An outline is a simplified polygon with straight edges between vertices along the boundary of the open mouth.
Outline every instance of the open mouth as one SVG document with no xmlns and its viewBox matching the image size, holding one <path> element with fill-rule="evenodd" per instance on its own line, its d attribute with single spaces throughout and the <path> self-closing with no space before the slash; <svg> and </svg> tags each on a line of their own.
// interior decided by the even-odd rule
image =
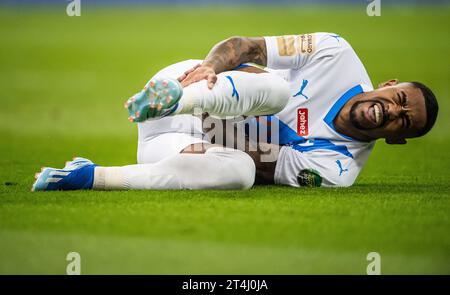
<svg viewBox="0 0 450 295">
<path fill-rule="evenodd" d="M 383 104 L 377 102 L 370 106 L 366 114 L 367 119 L 373 123 L 374 127 L 378 127 L 382 126 L 385 122 L 385 112 Z"/>
<path fill-rule="evenodd" d="M 352 124 L 357 128 L 363 130 L 365 130 L 382 127 L 388 120 L 387 112 L 383 103 L 378 100 L 372 99 L 373 100 L 360 101 L 353 104 L 350 110 L 349 118 Z"/>
</svg>

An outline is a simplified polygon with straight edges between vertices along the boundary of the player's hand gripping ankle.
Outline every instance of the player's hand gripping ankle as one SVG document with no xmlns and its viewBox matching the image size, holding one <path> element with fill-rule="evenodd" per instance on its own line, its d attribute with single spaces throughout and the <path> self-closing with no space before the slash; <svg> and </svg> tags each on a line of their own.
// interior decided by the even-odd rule
<svg viewBox="0 0 450 295">
<path fill-rule="evenodd" d="M 205 65 L 201 65 L 199 64 L 185 72 L 184 73 L 183 75 L 178 78 L 178 80 L 184 88 L 191 84 L 202 80 L 207 80 L 209 90 L 210 89 L 212 89 L 217 80 L 217 77 L 215 71 L 212 67 Z"/>
</svg>

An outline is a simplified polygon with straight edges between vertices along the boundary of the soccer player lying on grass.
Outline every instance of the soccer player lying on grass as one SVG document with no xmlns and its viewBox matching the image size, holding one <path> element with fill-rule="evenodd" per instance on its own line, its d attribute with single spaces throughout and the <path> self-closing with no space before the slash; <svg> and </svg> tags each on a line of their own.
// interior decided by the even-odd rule
<svg viewBox="0 0 450 295">
<path fill-rule="evenodd" d="M 294 186 L 348 186 L 352 185 L 367 159 L 377 139 L 383 138 L 388 144 L 405 144 L 407 139 L 424 135 L 433 127 L 437 116 L 438 108 L 436 99 L 430 89 L 418 82 L 399 83 L 395 80 L 389 80 L 374 90 L 365 68 L 349 44 L 339 35 L 327 33 L 317 33 L 292 36 L 251 38 L 235 37 L 216 44 L 204 61 L 189 60 L 172 65 L 159 72 L 146 84 L 145 88 L 126 102 L 130 121 L 139 123 L 138 164 L 121 167 L 100 167 L 86 159 L 76 158 L 61 169 L 45 168 L 38 174 L 32 190 L 121 189 L 249 189 L 256 179 L 260 183 L 273 183 Z M 212 116 L 250 116 L 245 120 L 249 131 L 256 126 L 260 129 L 278 126 L 266 143 L 277 151 L 276 160 L 271 162 L 262 161 L 262 151 L 244 151 L 212 144 L 203 131 L 201 119 L 192 115 L 197 107 Z M 265 66 L 265 70 L 245 65 L 250 62 Z"/>
</svg>

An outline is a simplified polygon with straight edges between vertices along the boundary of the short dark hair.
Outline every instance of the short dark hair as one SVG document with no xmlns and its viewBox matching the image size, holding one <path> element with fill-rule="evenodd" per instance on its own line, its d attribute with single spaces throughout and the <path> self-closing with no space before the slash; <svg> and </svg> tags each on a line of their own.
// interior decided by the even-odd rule
<svg viewBox="0 0 450 295">
<path fill-rule="evenodd" d="M 426 110 L 426 123 L 425 125 L 419 133 L 417 137 L 422 136 L 426 134 L 431 130 L 434 125 L 437 118 L 438 110 L 439 109 L 437 100 L 434 94 L 429 87 L 428 87 L 422 83 L 418 82 L 411 82 L 412 85 L 417 88 L 421 91 L 424 97 Z"/>
</svg>

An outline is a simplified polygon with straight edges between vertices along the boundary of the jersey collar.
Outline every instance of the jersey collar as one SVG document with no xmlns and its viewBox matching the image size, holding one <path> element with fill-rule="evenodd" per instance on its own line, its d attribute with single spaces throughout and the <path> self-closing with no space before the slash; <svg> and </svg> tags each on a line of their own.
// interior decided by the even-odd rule
<svg viewBox="0 0 450 295">
<path fill-rule="evenodd" d="M 349 140 L 355 141 L 359 141 L 355 139 L 343 134 L 338 132 L 335 128 L 333 122 L 333 121 L 339 112 L 342 108 L 350 99 L 364 91 L 363 87 L 368 88 L 363 85 L 359 84 L 351 88 L 344 93 L 334 104 L 330 109 L 323 119 L 326 124 L 336 133 L 341 136 Z"/>
</svg>

